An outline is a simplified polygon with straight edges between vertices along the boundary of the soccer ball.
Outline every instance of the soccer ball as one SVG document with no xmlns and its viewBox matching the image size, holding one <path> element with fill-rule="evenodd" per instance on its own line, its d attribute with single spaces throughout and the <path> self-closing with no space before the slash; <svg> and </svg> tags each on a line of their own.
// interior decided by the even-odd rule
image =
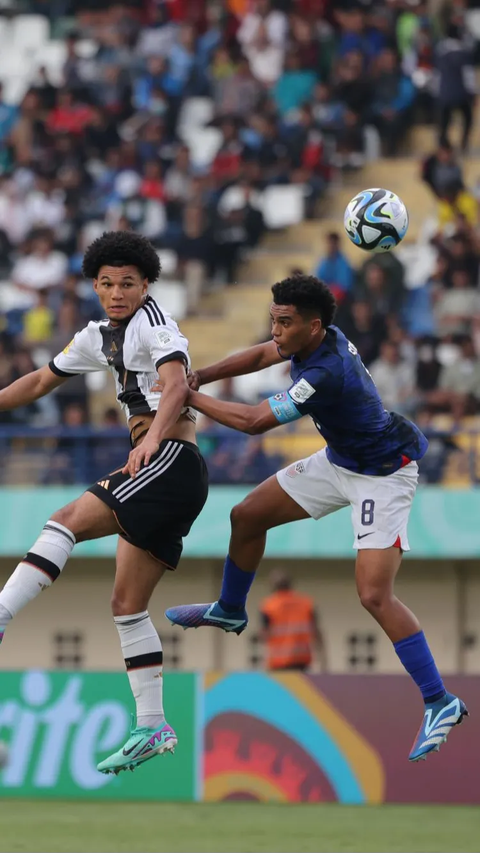
<svg viewBox="0 0 480 853">
<path fill-rule="evenodd" d="M 387 252 L 399 244 L 407 232 L 409 219 L 407 210 L 404 204 L 396 194 L 388 190 L 380 188 L 371 188 L 360 192 L 348 203 L 344 217 L 344 226 L 349 239 L 359 248 L 372 252 Z"/>
</svg>

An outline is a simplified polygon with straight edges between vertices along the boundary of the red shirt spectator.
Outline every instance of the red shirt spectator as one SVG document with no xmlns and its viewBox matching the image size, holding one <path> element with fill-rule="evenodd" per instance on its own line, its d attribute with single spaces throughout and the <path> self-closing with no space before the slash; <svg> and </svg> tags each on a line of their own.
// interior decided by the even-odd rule
<svg viewBox="0 0 480 853">
<path fill-rule="evenodd" d="M 49 114 L 47 120 L 47 127 L 53 133 L 65 133 L 69 134 L 80 135 L 90 121 L 92 116 L 92 109 L 88 106 L 84 104 L 74 102 L 72 93 L 69 91 L 63 91 L 58 94 L 57 105 Z"/>
</svg>

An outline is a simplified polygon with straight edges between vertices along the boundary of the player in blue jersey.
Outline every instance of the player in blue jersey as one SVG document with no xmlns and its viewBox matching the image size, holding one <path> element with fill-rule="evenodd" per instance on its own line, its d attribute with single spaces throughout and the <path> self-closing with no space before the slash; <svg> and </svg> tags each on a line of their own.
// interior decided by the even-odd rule
<svg viewBox="0 0 480 853">
<path fill-rule="evenodd" d="M 279 525 L 311 517 L 317 520 L 343 507 L 350 505 L 357 553 L 355 576 L 360 602 L 376 620 L 392 642 L 400 661 L 419 687 L 425 703 L 424 718 L 409 757 L 413 762 L 436 750 L 468 712 L 463 701 L 446 690 L 416 616 L 394 595 L 394 583 L 404 551 L 409 549 L 406 525 L 418 481 L 418 462 L 427 450 L 427 440 L 418 427 L 398 414 L 385 411 L 373 380 L 353 345 L 333 323 L 336 305 L 328 287 L 314 277 L 299 275 L 274 284 L 271 309 L 272 341 L 236 354 L 215 365 L 198 371 L 191 383 L 192 389 L 219 379 L 247 374 L 290 359 L 292 387 L 254 406 L 220 401 L 191 389 L 187 404 L 221 424 L 256 435 L 309 414 L 326 442 L 326 448 L 283 469 L 258 486 L 231 513 L 232 532 L 219 601 L 209 604 L 182 605 L 165 611 L 171 622 L 186 627 L 214 626 L 239 634 L 247 627 L 246 599 L 264 552 L 268 530 Z"/>
</svg>

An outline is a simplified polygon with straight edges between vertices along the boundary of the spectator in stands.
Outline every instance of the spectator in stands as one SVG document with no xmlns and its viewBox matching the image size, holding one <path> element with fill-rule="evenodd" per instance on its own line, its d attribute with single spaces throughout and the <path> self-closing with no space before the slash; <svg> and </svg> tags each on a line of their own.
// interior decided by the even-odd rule
<svg viewBox="0 0 480 853">
<path fill-rule="evenodd" d="M 470 226 L 476 225 L 478 220 L 478 204 L 472 193 L 465 188 L 460 180 L 454 180 L 444 186 L 439 205 L 438 220 L 441 231 L 447 226 L 454 225 L 458 214 L 462 214 Z"/>
<path fill-rule="evenodd" d="M 346 295 L 352 289 L 354 277 L 353 269 L 341 249 L 340 236 L 338 232 L 329 232 L 326 238 L 326 252 L 324 257 L 319 262 L 314 274 L 326 283 L 334 294 L 337 302 L 342 302 Z"/>
<path fill-rule="evenodd" d="M 269 41 L 280 48 L 284 47 L 286 42 L 288 30 L 288 24 L 286 16 L 283 12 L 273 8 L 270 0 L 255 0 L 252 11 L 248 11 L 244 16 L 237 34 L 237 39 L 244 50 L 255 44 L 261 32 L 264 31 Z"/>
<path fill-rule="evenodd" d="M 470 336 L 464 336 L 459 341 L 460 350 L 459 357 L 450 364 L 441 369 L 438 388 L 428 393 L 425 398 L 428 411 L 449 411 L 457 422 L 466 415 L 478 412 L 480 400 L 480 362 L 476 353 L 473 341 Z"/>
<path fill-rule="evenodd" d="M 3 91 L 3 83 L 0 82 L 0 143 L 3 143 L 9 135 L 17 120 L 18 114 L 18 106 L 5 103 Z"/>
<path fill-rule="evenodd" d="M 226 73 L 213 77 L 213 93 L 216 111 L 219 116 L 228 115 L 246 117 L 257 108 L 262 92 L 261 84 L 252 74 L 248 60 L 241 56 L 236 66 L 229 62 L 231 70 Z M 218 50 L 226 53 L 224 48 Z"/>
<path fill-rule="evenodd" d="M 187 297 L 187 314 L 195 314 L 198 309 L 199 300 L 208 279 L 212 272 L 214 246 L 212 229 L 205 212 L 200 206 L 192 204 L 185 207 L 183 215 L 182 230 L 176 247 L 178 256 L 179 272 L 185 278 Z"/>
<path fill-rule="evenodd" d="M 371 110 L 372 120 L 379 130 L 384 147 L 384 156 L 394 156 L 397 152 L 410 120 L 410 113 L 415 94 L 413 85 L 410 79 L 401 71 L 395 51 L 391 48 L 385 48 L 378 57 L 374 66 L 373 83 L 374 89 Z"/>
<path fill-rule="evenodd" d="M 259 28 L 255 39 L 247 45 L 243 47 L 244 54 L 248 60 L 253 77 L 267 87 L 273 86 L 279 78 L 282 72 L 284 60 L 284 48 L 271 40 L 268 34 L 267 28 L 262 24 Z"/>
<path fill-rule="evenodd" d="M 333 100 L 342 104 L 366 118 L 371 109 L 373 95 L 372 80 L 367 73 L 365 59 L 361 51 L 351 51 L 343 57 L 342 61 L 337 64 L 333 77 Z"/>
<path fill-rule="evenodd" d="M 91 108 L 87 105 L 75 99 L 73 91 L 66 89 L 58 90 L 55 106 L 49 114 L 47 118 L 46 127 L 51 134 L 66 133 L 72 134 L 75 136 L 80 136 L 89 122 L 91 117 Z"/>
<path fill-rule="evenodd" d="M 447 29 L 446 38 L 442 39 L 437 46 L 436 65 L 439 76 L 438 104 L 440 115 L 440 123 L 439 130 L 441 142 L 448 141 L 448 132 L 453 113 L 459 111 L 463 116 L 462 150 L 467 150 L 473 118 L 473 108 L 475 93 L 475 82 L 472 51 L 463 42 L 458 26 L 452 22 Z"/>
<path fill-rule="evenodd" d="M 472 323 L 480 318 L 480 294 L 475 283 L 471 279 L 468 268 L 458 267 L 452 274 L 452 289 L 444 291 L 439 297 L 435 307 L 436 325 L 440 336 L 468 333 Z"/>
<path fill-rule="evenodd" d="M 48 303 L 48 292 L 45 290 L 40 290 L 37 295 L 37 299 L 36 304 L 25 313 L 23 317 L 23 339 L 27 345 L 31 345 L 49 341 L 52 337 L 55 319 L 54 313 Z"/>
<path fill-rule="evenodd" d="M 171 46 L 176 37 L 177 25 L 169 19 L 169 12 L 167 3 L 154 3 L 152 5 L 150 21 L 148 25 L 141 30 L 136 46 L 136 51 L 137 55 L 144 58 L 153 57 L 164 57 L 168 56 Z"/>
<path fill-rule="evenodd" d="M 403 286 L 398 286 L 398 282 L 392 275 L 388 274 L 386 268 L 376 261 L 371 261 L 365 265 L 363 273 L 355 285 L 354 294 L 356 299 L 360 299 L 369 303 L 373 311 L 385 318 L 402 310 L 404 298 L 404 291 Z"/>
<path fill-rule="evenodd" d="M 445 140 L 439 147 L 436 152 L 428 157 L 422 164 L 422 178 L 430 187 L 437 198 L 441 199 L 445 190 L 453 184 L 463 184 L 463 178 L 461 168 L 455 157 L 454 148 Z"/>
<path fill-rule="evenodd" d="M 407 413 L 411 412 L 414 405 L 413 394 L 415 386 L 415 377 L 413 368 L 409 363 L 401 359 L 398 346 L 390 340 L 385 340 L 381 346 L 380 357 L 371 364 L 369 369 L 384 404 L 387 410 Z"/>
<path fill-rule="evenodd" d="M 364 363 L 367 367 L 379 357 L 381 344 L 385 340 L 387 333 L 386 323 L 383 317 L 374 312 L 371 303 L 365 301 L 355 300 L 351 305 L 346 316 L 342 311 L 342 306 L 340 306 L 339 316 L 337 321 L 348 338 L 356 347 Z"/>
<path fill-rule="evenodd" d="M 273 97 L 281 118 L 287 121 L 293 112 L 305 103 L 310 101 L 317 78 L 314 72 L 301 66 L 301 59 L 298 51 L 292 50 L 287 53 L 283 72 L 274 86 Z"/>
<path fill-rule="evenodd" d="M 54 250 L 53 234 L 47 230 L 42 230 L 35 233 L 29 242 L 29 246 L 25 254 L 20 255 L 12 271 L 12 279 L 16 286 L 19 296 L 19 304 L 23 307 L 31 307 L 35 305 L 37 292 L 41 290 L 50 290 L 61 286 L 67 271 L 67 257 L 60 252 Z"/>
</svg>

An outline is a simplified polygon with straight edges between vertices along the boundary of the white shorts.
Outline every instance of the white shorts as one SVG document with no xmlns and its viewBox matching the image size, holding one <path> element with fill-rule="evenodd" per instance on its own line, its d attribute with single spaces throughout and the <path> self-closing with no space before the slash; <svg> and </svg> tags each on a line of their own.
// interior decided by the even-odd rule
<svg viewBox="0 0 480 853">
<path fill-rule="evenodd" d="M 314 519 L 319 519 L 346 506 L 351 505 L 355 549 L 383 549 L 396 545 L 405 551 L 410 551 L 407 534 L 407 523 L 418 480 L 418 466 L 416 462 L 411 462 L 394 473 L 386 476 L 372 476 L 355 473 L 329 462 L 324 448 L 316 454 L 292 464 L 277 473 L 278 482 L 288 495 Z"/>
</svg>

